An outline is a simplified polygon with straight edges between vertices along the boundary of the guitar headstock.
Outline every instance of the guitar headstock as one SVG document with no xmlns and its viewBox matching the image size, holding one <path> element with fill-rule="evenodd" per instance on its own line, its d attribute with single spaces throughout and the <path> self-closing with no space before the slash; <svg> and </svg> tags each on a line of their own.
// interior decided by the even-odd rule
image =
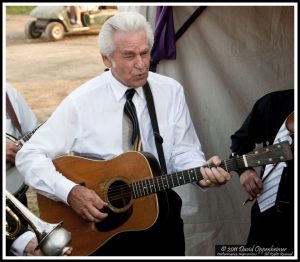
<svg viewBox="0 0 300 262">
<path fill-rule="evenodd" d="M 257 149 L 256 149 L 245 155 L 244 154 L 245 160 L 246 162 L 247 160 L 247 165 L 252 167 L 259 166 L 276 163 L 279 162 L 284 162 L 293 159 L 293 153 L 292 153 L 290 145 L 288 141 L 285 141 L 265 147 Z"/>
</svg>

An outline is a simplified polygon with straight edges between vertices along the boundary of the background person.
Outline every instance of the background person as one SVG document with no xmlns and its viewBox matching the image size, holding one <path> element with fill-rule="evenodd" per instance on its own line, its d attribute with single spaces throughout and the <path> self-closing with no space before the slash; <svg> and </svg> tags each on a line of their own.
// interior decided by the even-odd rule
<svg viewBox="0 0 300 262">
<path fill-rule="evenodd" d="M 250 200 L 255 200 L 251 212 L 251 226 L 246 245 L 251 246 L 255 245 L 263 247 L 272 247 L 287 248 L 286 253 L 293 252 L 294 248 L 294 160 L 278 164 L 271 174 L 262 184 L 262 178 L 267 172 L 267 168 L 263 169 L 259 176 L 253 168 L 246 169 L 239 172 L 240 178 L 240 182 L 248 196 Z M 258 143 L 264 146 L 286 140 L 293 144 L 293 140 L 290 134 L 295 131 L 288 130 L 286 121 L 289 116 L 294 110 L 294 89 L 278 91 L 267 94 L 258 100 L 254 105 L 252 110 L 239 130 L 236 131 L 231 137 L 232 142 L 231 147 L 232 152 L 239 155 L 245 154 L 253 150 Z M 273 192 L 273 196 L 269 195 L 266 191 Z M 278 178 L 274 177 L 277 171 Z M 273 197 L 274 201 L 268 203 Z M 274 180 L 278 180 L 276 184 Z M 264 203 L 267 203 L 265 207 Z"/>
<path fill-rule="evenodd" d="M 19 92 L 11 85 L 7 83 L 6 86 L 6 95 L 7 93 L 6 102 L 6 134 L 10 135 L 16 139 L 19 139 L 29 132 L 30 132 L 36 127 L 38 123 L 37 119 L 35 115 L 25 100 Z M 8 191 L 13 194 L 23 204 L 27 207 L 27 201 L 26 192 L 28 187 L 24 184 L 24 180 L 15 167 L 15 158 L 20 146 L 8 139 L 6 139 L 6 186 Z M 22 223 L 27 226 L 27 221 L 21 218 Z M 11 209 L 17 213 L 17 211 L 13 208 Z"/>
</svg>

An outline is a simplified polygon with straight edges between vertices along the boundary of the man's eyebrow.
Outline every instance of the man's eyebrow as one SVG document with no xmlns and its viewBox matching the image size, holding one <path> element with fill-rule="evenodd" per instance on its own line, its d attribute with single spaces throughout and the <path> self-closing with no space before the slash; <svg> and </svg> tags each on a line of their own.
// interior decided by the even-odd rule
<svg viewBox="0 0 300 262">
<path fill-rule="evenodd" d="M 131 50 L 124 50 L 123 49 L 122 54 L 135 54 L 135 52 Z"/>
<path fill-rule="evenodd" d="M 122 54 L 126 54 L 124 55 L 129 54 L 135 54 L 135 52 L 131 50 L 124 50 L 123 49 Z M 138 53 L 142 53 L 149 52 L 150 49 L 148 48 L 146 48 L 142 50 Z"/>
</svg>

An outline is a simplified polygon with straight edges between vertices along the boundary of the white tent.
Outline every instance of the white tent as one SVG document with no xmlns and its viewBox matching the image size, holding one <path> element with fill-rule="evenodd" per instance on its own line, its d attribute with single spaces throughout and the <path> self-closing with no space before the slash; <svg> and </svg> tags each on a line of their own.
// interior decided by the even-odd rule
<svg viewBox="0 0 300 262">
<path fill-rule="evenodd" d="M 177 60 L 162 60 L 158 65 L 156 72 L 176 78 L 184 87 L 187 100 L 196 130 L 207 158 L 216 154 L 220 155 L 223 159 L 227 159 L 230 154 L 230 137 L 241 125 L 257 99 L 271 91 L 294 88 L 295 52 L 294 40 L 295 6 L 286 4 L 281 4 L 258 6 L 208 6 L 176 43 Z M 186 256 L 215 256 L 215 245 L 245 244 L 250 224 L 250 213 L 251 203 L 242 207 L 246 195 L 240 185 L 238 176 L 234 172 L 232 180 L 224 186 L 210 189 L 204 192 L 193 185 L 185 185 L 174 189 L 181 195 L 183 202 L 182 214 L 185 224 L 186 246 Z M 173 8 L 175 33 L 199 6 L 176 5 Z M 156 6 L 120 6 L 120 10 L 136 10 L 145 15 L 155 29 Z"/>
</svg>

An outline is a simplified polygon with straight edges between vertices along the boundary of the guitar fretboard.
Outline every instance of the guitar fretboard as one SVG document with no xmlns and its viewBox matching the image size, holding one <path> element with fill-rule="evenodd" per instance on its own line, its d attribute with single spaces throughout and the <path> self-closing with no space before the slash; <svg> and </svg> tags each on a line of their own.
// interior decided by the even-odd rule
<svg viewBox="0 0 300 262">
<path fill-rule="evenodd" d="M 148 195 L 159 192 L 163 190 L 168 189 L 189 183 L 200 180 L 203 178 L 200 171 L 200 168 L 194 168 L 192 169 L 191 169 L 176 173 L 167 175 L 163 174 L 160 176 L 156 177 L 152 179 L 148 179 L 132 183 L 132 187 L 133 197 L 136 198 L 142 197 Z"/>
<path fill-rule="evenodd" d="M 227 160 L 223 160 L 220 165 L 223 169 L 229 172 L 241 169 L 241 168 L 258 166 L 285 161 L 293 159 L 293 157 L 288 140 L 280 143 L 269 146 L 269 147 L 257 149 L 247 154 L 240 156 L 236 156 L 231 158 Z M 163 174 L 154 178 L 137 181 L 132 183 L 131 188 L 134 199 L 138 198 L 155 193 L 159 192 L 163 190 L 168 189 L 203 179 L 200 169 L 201 167 L 198 167 L 171 174 Z M 209 165 L 204 165 L 203 167 L 210 167 L 208 168 L 216 167 L 213 163 Z"/>
</svg>

